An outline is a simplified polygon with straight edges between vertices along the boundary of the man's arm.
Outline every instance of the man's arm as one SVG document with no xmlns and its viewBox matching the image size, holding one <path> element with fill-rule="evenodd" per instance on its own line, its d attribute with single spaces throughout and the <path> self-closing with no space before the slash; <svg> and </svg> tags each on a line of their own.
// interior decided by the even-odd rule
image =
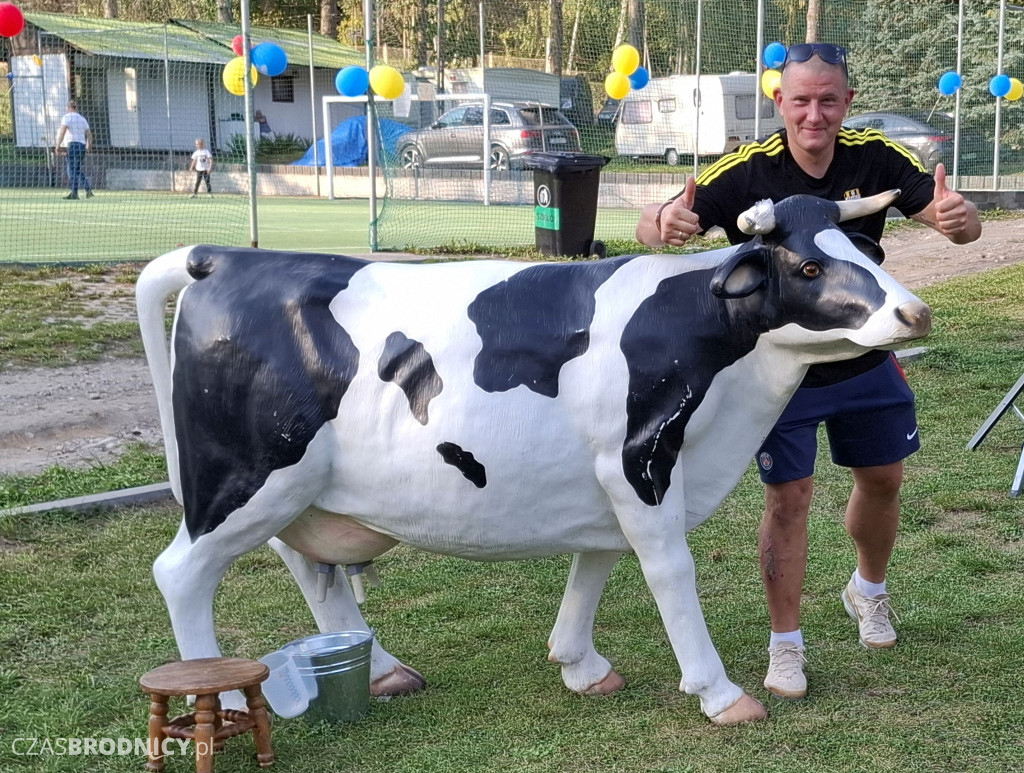
<svg viewBox="0 0 1024 773">
<path fill-rule="evenodd" d="M 669 202 L 650 204 L 643 208 L 635 233 L 637 240 L 649 247 L 683 246 L 690 237 L 701 232 L 698 216 L 692 210 L 696 190 L 695 181 L 692 175 L 688 175 L 683 192 Z"/>
<path fill-rule="evenodd" d="M 92 134 L 91 129 L 87 128 L 85 132 L 86 141 L 85 146 L 87 152 L 91 151 L 92 141 Z"/>
<path fill-rule="evenodd" d="M 59 130 L 55 143 L 55 152 L 59 153 L 61 148 L 62 142 L 67 130 L 67 126 L 62 125 Z"/>
<path fill-rule="evenodd" d="M 944 165 L 940 164 L 936 166 L 935 179 L 935 193 L 932 201 L 920 212 L 911 218 L 929 226 L 956 244 L 965 244 L 978 240 L 982 231 L 981 223 L 975 205 L 967 200 L 959 193 L 946 188 Z"/>
</svg>

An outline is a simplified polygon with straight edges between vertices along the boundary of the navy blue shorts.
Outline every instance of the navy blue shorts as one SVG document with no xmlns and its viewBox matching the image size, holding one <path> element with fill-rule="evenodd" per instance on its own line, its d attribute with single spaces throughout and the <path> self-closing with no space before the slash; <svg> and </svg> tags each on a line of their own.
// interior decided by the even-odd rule
<svg viewBox="0 0 1024 773">
<path fill-rule="evenodd" d="M 921 448 L 914 404 L 914 396 L 894 355 L 885 362 L 862 374 L 829 386 L 798 389 L 758 453 L 757 462 L 763 483 L 784 483 L 813 475 L 817 450 L 817 427 L 825 421 L 833 462 L 844 467 L 866 467 L 886 465 L 902 460 Z"/>
</svg>

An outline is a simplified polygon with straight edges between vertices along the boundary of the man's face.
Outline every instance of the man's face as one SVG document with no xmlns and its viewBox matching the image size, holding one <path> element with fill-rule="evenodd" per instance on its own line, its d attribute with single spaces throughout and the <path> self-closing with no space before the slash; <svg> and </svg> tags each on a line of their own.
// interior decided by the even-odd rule
<svg viewBox="0 0 1024 773">
<path fill-rule="evenodd" d="M 780 86 L 775 93 L 775 100 L 785 125 L 789 142 L 810 155 L 817 155 L 832 147 L 854 95 L 840 67 L 826 64 L 814 57 L 806 62 L 790 64 L 786 66 Z"/>
</svg>

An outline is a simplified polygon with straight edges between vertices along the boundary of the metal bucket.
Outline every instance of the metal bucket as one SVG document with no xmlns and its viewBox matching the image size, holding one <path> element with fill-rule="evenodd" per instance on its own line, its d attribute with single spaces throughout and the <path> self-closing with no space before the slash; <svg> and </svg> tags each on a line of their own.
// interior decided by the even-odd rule
<svg viewBox="0 0 1024 773">
<path fill-rule="evenodd" d="M 290 655 L 309 694 L 309 706 L 305 714 L 310 721 L 353 722 L 363 716 L 369 708 L 370 657 L 373 639 L 372 631 L 346 631 L 318 634 L 293 641 L 282 649 Z"/>
</svg>

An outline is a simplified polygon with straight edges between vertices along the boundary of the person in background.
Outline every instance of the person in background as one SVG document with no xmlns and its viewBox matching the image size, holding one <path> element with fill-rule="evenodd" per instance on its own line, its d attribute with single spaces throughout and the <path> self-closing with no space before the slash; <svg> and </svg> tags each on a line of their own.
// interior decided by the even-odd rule
<svg viewBox="0 0 1024 773">
<path fill-rule="evenodd" d="M 195 150 L 191 157 L 190 171 L 195 171 L 196 174 L 193 193 L 189 196 L 194 199 L 199 191 L 200 183 L 205 181 L 207 197 L 212 197 L 210 177 L 214 162 L 211 152 L 205 146 L 204 139 L 198 138 L 195 141 Z"/>
<path fill-rule="evenodd" d="M 256 109 L 254 116 L 258 126 L 259 132 L 259 139 L 271 141 L 275 139 L 275 135 L 269 124 L 265 115 L 260 111 Z"/>
<path fill-rule="evenodd" d="M 834 463 L 851 468 L 853 487 L 845 512 L 845 526 L 856 547 L 856 569 L 840 597 L 847 612 L 858 624 L 860 642 L 867 648 L 890 648 L 897 642 L 885 576 L 897 532 L 904 459 L 921 447 L 913 394 L 892 353 L 875 350 L 854 360 L 812 367 L 756 457 L 765 489 L 766 506 L 759 532 L 759 556 L 771 622 L 766 688 L 779 698 L 796 699 L 806 696 L 804 645 L 800 622 L 800 602 L 808 555 L 807 523 L 812 496 L 818 425 L 825 422 Z M 750 239 L 737 228 L 737 215 L 761 199 L 779 200 L 799 193 L 834 200 L 868 197 L 894 188 L 902 191 L 893 206 L 961 245 L 978 239 L 982 231 L 976 208 L 945 185 L 945 169 L 940 163 L 932 179 L 911 153 L 875 130 L 846 130 L 841 125 L 855 93 L 849 86 L 845 49 L 836 45 L 813 43 L 790 46 L 774 98 L 786 128 L 724 156 L 695 179 L 688 177 L 683 191 L 668 202 L 648 205 L 643 210 L 636 231 L 637 239 L 650 247 L 681 246 L 692 236 L 715 226 L 722 227 L 733 245 Z M 885 211 L 838 225 L 844 230 L 882 239 Z"/>
<path fill-rule="evenodd" d="M 60 154 L 66 152 L 66 161 L 70 192 L 64 199 L 77 200 L 79 189 L 84 189 L 86 198 L 90 198 L 94 195 L 90 181 L 81 169 L 86 154 L 91 150 L 92 134 L 88 121 L 78 112 L 75 100 L 69 100 L 66 113 L 62 118 L 55 144 L 55 153 Z M 66 149 L 63 145 L 66 136 L 67 138 Z"/>
</svg>

